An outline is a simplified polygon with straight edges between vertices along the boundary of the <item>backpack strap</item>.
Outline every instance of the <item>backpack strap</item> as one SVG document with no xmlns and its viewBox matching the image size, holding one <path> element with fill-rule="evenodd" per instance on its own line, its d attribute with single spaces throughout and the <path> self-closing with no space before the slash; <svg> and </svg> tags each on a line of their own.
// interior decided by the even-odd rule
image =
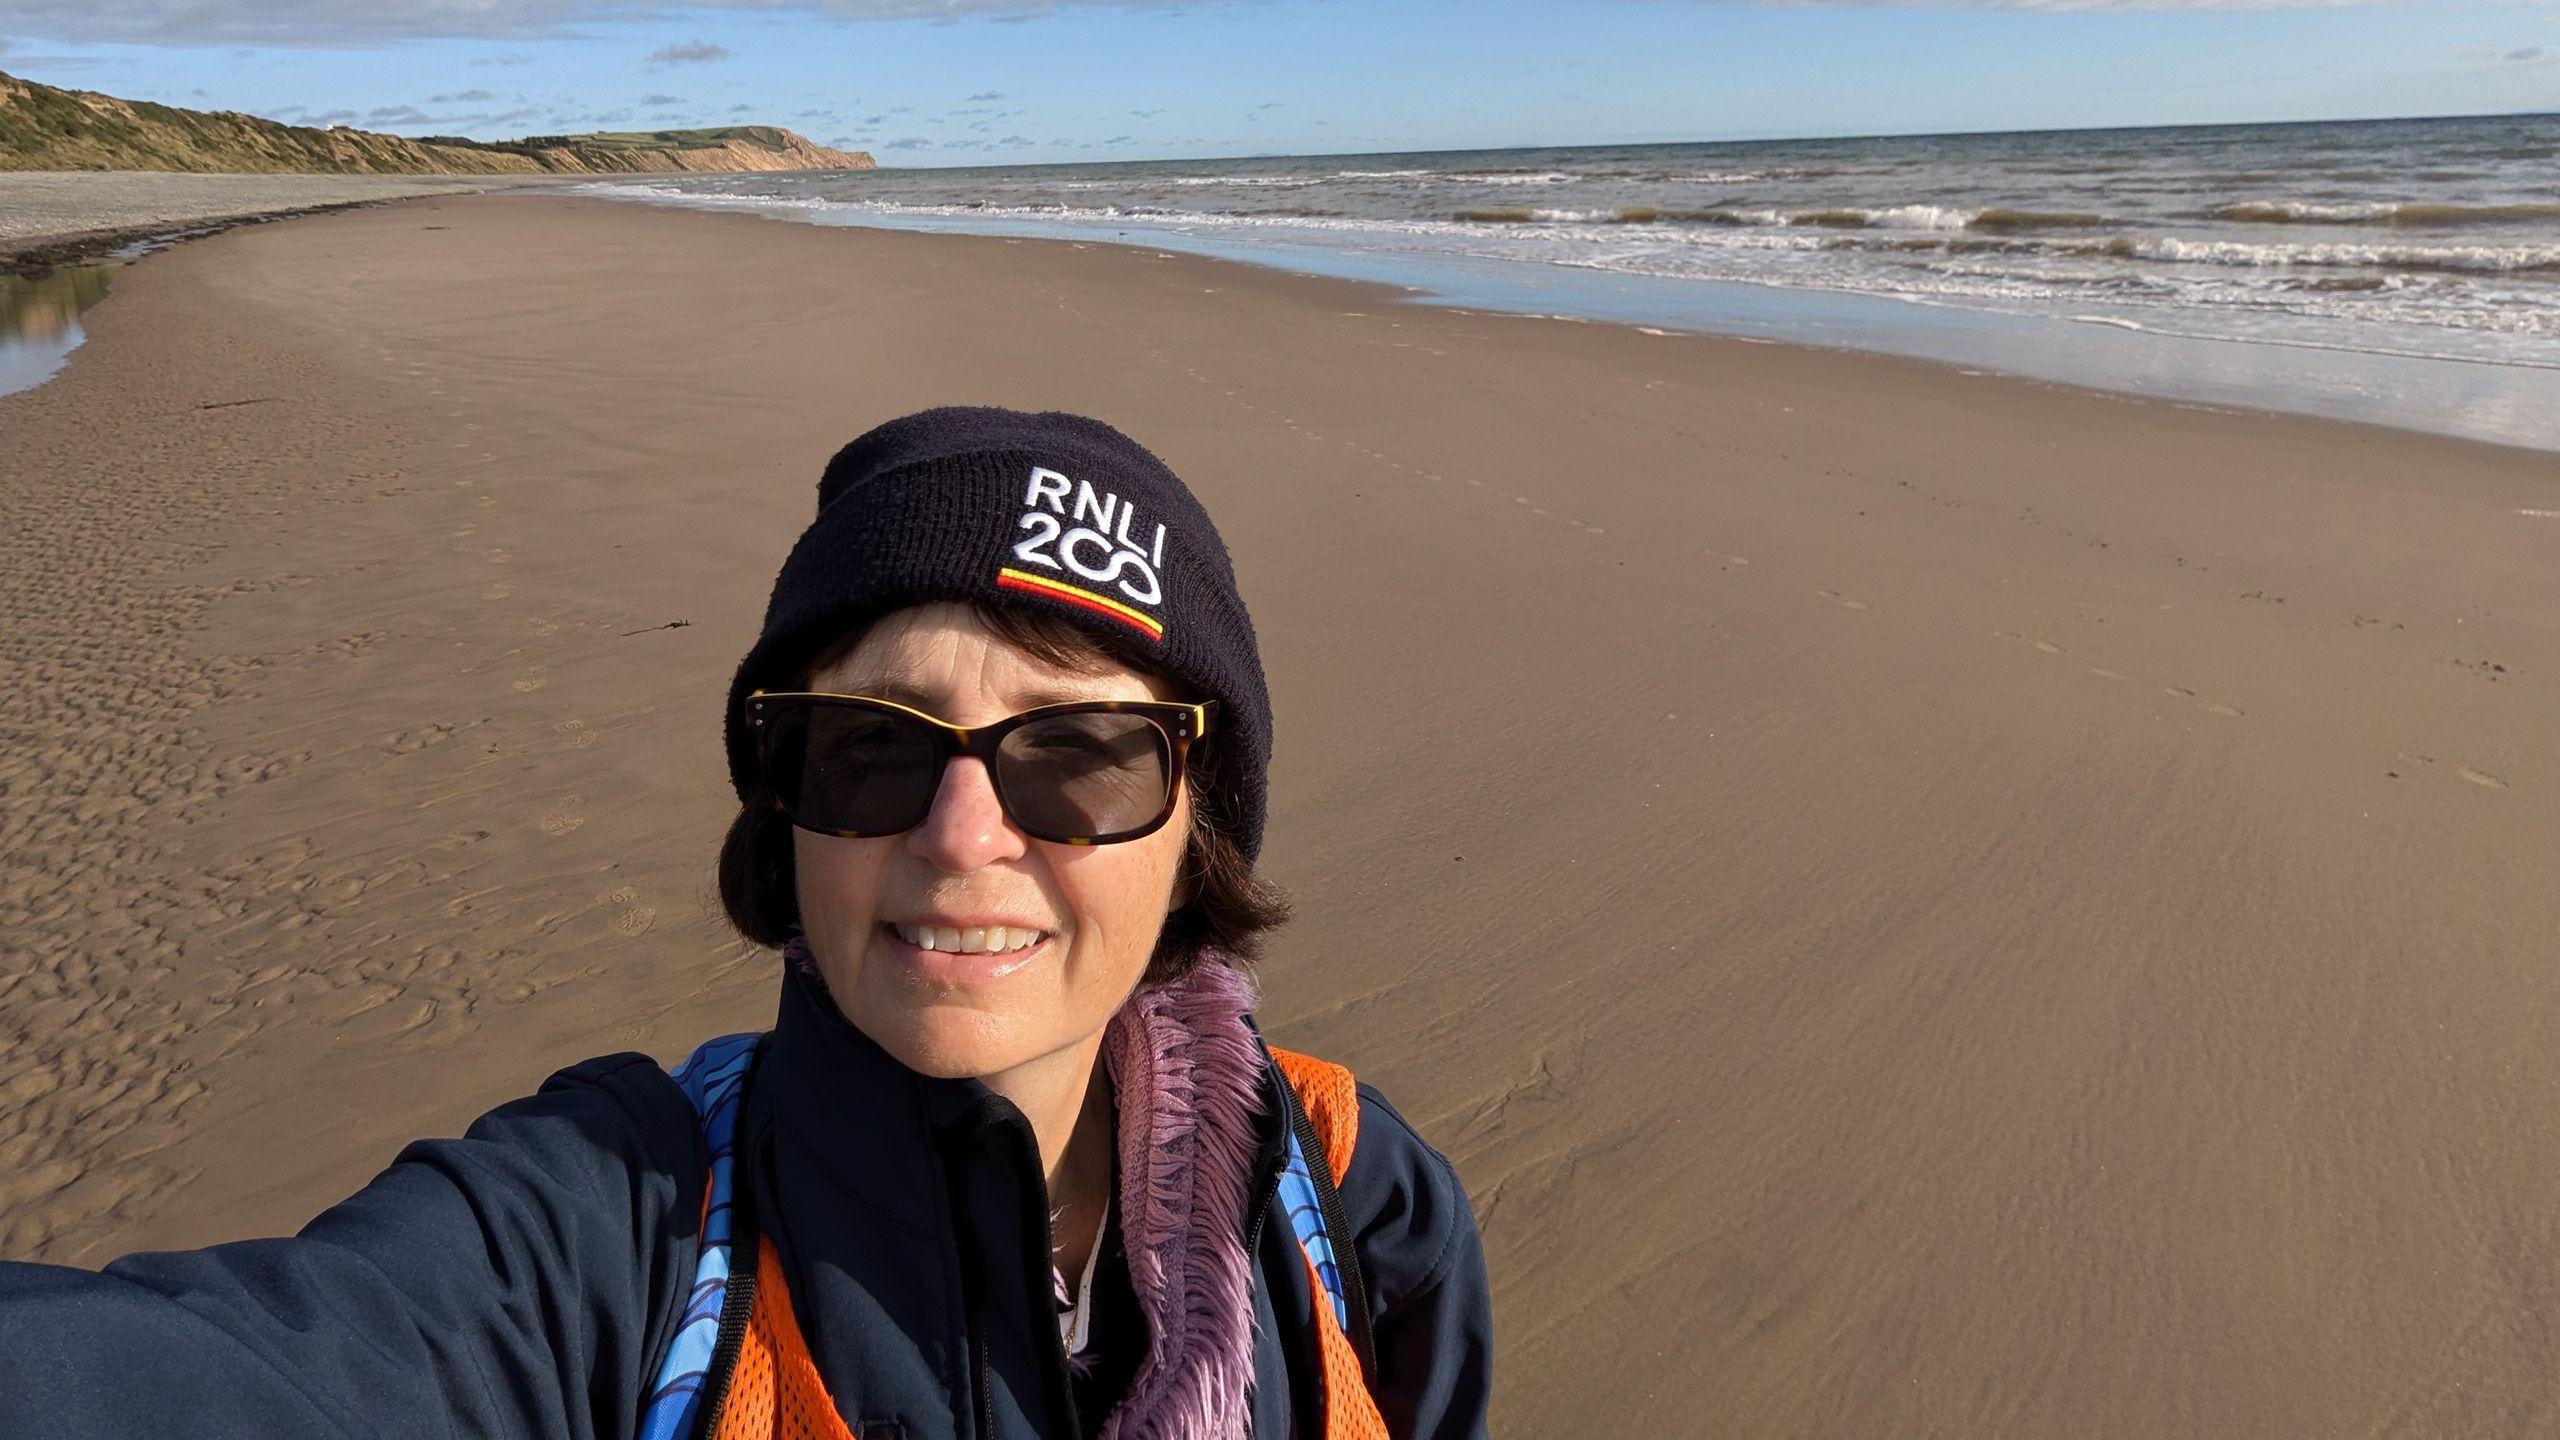
<svg viewBox="0 0 2560 1440">
<path fill-rule="evenodd" d="M 1369 1303 L 1353 1237 L 1335 1182 L 1347 1170 L 1357 1147 L 1358 1099 L 1355 1080 L 1348 1068 L 1273 1046 L 1269 1052 L 1286 1083 L 1279 1087 L 1286 1126 L 1286 1156 L 1280 1180 L 1281 1196 L 1293 1233 L 1330 1308 L 1336 1329 L 1347 1338 L 1363 1381 L 1374 1382 L 1376 1370 Z"/>
<path fill-rule="evenodd" d="M 748 1256 L 756 1250 L 752 1235 L 739 1235 L 735 1137 L 746 1080 L 765 1038 L 760 1032 L 720 1037 L 702 1044 L 673 1075 L 702 1124 L 709 1164 L 696 1273 L 678 1328 L 645 1401 L 638 1440 L 688 1440 L 694 1431 L 706 1381 L 731 1367 L 716 1363 L 716 1354 L 733 1301 L 750 1302 L 754 1286 L 751 1273 L 732 1285 L 732 1262 L 742 1240 Z"/>
</svg>

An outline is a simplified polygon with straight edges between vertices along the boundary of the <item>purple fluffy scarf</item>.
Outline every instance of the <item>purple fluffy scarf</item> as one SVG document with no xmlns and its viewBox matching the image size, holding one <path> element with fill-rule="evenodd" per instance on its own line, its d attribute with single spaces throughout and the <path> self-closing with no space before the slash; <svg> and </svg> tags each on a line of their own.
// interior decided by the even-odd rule
<svg viewBox="0 0 2560 1440">
<path fill-rule="evenodd" d="M 1103 1052 L 1117 1098 L 1120 1220 L 1133 1288 L 1149 1323 L 1148 1349 L 1127 1391 L 1102 1428 L 1102 1440 L 1220 1440 L 1245 1434 L 1252 1367 L 1252 1311 L 1249 1265 L 1243 1242 L 1262 1100 L 1260 1050 L 1244 1019 L 1255 999 L 1251 982 L 1216 952 L 1207 952 L 1185 979 L 1137 991 L 1109 1024 Z"/>
</svg>

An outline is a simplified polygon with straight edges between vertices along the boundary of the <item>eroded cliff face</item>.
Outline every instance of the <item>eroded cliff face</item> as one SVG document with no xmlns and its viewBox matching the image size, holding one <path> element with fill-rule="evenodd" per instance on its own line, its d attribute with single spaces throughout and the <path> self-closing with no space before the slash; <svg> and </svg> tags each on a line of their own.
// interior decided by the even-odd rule
<svg viewBox="0 0 2560 1440">
<path fill-rule="evenodd" d="M 0 170 L 147 170 L 238 173 L 500 174 L 760 171 L 875 168 L 869 154 L 823 148 L 784 128 L 763 126 L 550 137 L 492 144 L 455 139 L 419 139 L 346 129 L 295 126 L 235 112 L 201 112 L 88 92 L 64 90 L 0 73 Z"/>
<path fill-rule="evenodd" d="M 869 153 L 836 150 L 814 144 L 794 132 L 774 127 L 739 127 L 752 133 L 710 143 L 669 146 L 584 144 L 561 147 L 538 146 L 532 150 L 545 170 L 562 173 L 672 172 L 730 172 L 877 168 Z"/>
</svg>

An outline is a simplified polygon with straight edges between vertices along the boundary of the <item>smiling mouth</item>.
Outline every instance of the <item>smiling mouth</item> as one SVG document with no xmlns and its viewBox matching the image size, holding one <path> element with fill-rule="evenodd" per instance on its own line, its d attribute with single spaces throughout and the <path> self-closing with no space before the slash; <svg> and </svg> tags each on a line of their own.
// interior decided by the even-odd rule
<svg viewBox="0 0 2560 1440">
<path fill-rule="evenodd" d="M 884 922 L 880 928 L 912 947 L 933 953 L 1007 955 L 1018 954 L 1037 946 L 1048 938 L 1048 932 L 1024 928 L 997 926 L 962 930 L 949 927 L 917 926 Z"/>
</svg>

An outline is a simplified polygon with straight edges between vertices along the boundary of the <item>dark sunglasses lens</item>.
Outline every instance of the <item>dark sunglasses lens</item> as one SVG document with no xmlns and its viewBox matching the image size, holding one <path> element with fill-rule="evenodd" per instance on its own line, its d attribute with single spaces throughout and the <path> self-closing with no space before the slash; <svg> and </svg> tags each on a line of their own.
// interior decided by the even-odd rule
<svg viewBox="0 0 2560 1440">
<path fill-rule="evenodd" d="M 1114 713 L 1078 713 L 1042 719 L 1020 727 L 1006 737 L 999 752 L 1002 790 L 1017 823 L 1030 833 L 1052 839 L 1088 839 L 1125 833 L 1151 824 L 1163 813 L 1172 787 L 1171 745 L 1163 729 L 1143 716 Z"/>
<path fill-rule="evenodd" d="M 938 757 L 931 728 L 911 717 L 860 707 L 802 702 L 780 706 L 767 720 L 767 776 L 785 812 L 807 828 L 877 835 L 897 833 L 920 823 L 928 811 L 939 781 Z"/>
</svg>

